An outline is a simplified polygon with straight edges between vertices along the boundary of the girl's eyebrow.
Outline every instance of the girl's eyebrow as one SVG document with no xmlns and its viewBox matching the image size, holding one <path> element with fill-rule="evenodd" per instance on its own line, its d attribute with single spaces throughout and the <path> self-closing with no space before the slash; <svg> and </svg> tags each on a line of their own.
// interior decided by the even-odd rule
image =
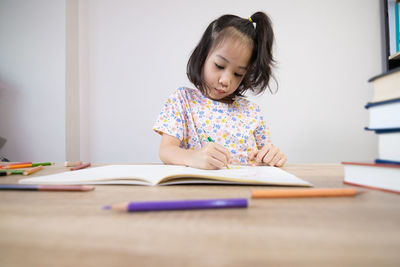
<svg viewBox="0 0 400 267">
<path fill-rule="evenodd" d="M 229 63 L 229 60 L 228 60 L 224 57 L 221 55 L 215 55 L 220 58 L 228 63 Z M 238 68 L 242 69 L 247 70 L 247 67 L 242 66 L 238 66 Z"/>
</svg>

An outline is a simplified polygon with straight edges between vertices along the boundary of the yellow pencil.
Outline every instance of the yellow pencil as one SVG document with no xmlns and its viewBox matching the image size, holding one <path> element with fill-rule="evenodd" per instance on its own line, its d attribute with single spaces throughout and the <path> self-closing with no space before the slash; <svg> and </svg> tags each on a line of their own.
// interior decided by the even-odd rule
<svg viewBox="0 0 400 267">
<path fill-rule="evenodd" d="M 38 166 L 27 170 L 26 169 L 23 173 L 23 175 L 29 175 L 38 171 L 42 169 L 44 167 L 41 165 Z"/>
</svg>

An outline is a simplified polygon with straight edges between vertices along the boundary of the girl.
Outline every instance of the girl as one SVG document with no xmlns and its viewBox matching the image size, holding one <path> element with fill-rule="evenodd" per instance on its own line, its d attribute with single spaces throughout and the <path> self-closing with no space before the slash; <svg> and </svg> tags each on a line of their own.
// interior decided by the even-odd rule
<svg viewBox="0 0 400 267">
<path fill-rule="evenodd" d="M 179 88 L 169 97 L 153 127 L 162 137 L 159 153 L 160 159 L 166 164 L 182 165 L 205 169 L 218 169 L 230 164 L 258 164 L 263 163 L 273 166 L 283 166 L 286 161 L 286 156 L 275 146 L 270 143 L 268 128 L 265 124 L 259 107 L 255 104 L 244 98 L 243 94 L 248 90 L 256 94 L 260 94 L 268 87 L 272 73 L 271 68 L 274 62 L 272 51 L 274 36 L 270 20 L 267 15 L 258 11 L 247 20 L 233 15 L 225 15 L 215 20 L 208 26 L 199 43 L 192 53 L 187 66 L 187 74 L 190 81 L 195 85 L 196 89 L 186 88 Z"/>
</svg>

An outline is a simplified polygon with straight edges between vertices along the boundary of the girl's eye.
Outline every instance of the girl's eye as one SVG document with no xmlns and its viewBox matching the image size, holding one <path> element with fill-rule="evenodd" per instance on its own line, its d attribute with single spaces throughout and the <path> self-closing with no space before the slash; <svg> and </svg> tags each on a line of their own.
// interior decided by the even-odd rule
<svg viewBox="0 0 400 267">
<path fill-rule="evenodd" d="M 234 73 L 236 74 L 233 74 L 237 77 L 243 77 L 243 74 Z"/>
<path fill-rule="evenodd" d="M 215 66 L 219 69 L 224 69 L 224 67 L 215 63 Z"/>
</svg>

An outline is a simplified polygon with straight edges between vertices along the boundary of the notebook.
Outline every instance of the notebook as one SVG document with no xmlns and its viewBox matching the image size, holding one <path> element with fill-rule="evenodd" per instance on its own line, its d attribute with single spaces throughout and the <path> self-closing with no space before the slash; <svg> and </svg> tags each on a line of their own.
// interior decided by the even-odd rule
<svg viewBox="0 0 400 267">
<path fill-rule="evenodd" d="M 152 186 L 157 185 L 192 184 L 237 184 L 260 185 L 302 186 L 312 186 L 312 184 L 297 177 L 277 167 L 263 166 L 233 166 L 229 169 L 211 170 L 205 170 L 182 166 L 172 165 L 108 165 L 110 166 L 94 167 L 87 169 L 72 171 L 49 175 L 31 178 L 22 179 L 18 182 L 24 184 L 119 184 L 148 185 Z"/>
</svg>

